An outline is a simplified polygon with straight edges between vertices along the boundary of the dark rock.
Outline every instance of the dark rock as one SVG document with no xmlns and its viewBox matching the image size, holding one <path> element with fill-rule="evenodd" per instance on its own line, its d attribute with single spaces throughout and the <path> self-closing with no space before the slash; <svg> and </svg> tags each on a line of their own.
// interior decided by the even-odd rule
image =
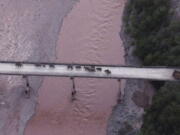
<svg viewBox="0 0 180 135">
<path fill-rule="evenodd" d="M 139 91 L 135 91 L 133 94 L 132 99 L 135 104 L 140 107 L 145 108 L 149 107 L 149 96 L 147 95 L 143 92 Z"/>
<path fill-rule="evenodd" d="M 118 135 L 129 135 L 127 134 L 133 130 L 133 127 L 126 121 L 122 124 L 124 125 L 123 128 L 122 128 L 118 131 Z"/>
<path fill-rule="evenodd" d="M 178 80 L 180 80 L 180 71 L 175 70 L 173 74 L 173 77 Z"/>
</svg>

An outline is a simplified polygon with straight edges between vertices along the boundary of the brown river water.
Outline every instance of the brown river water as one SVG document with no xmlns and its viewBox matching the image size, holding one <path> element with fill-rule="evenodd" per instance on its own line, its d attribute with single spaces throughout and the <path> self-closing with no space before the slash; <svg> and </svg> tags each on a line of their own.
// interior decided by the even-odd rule
<svg viewBox="0 0 180 135">
<path fill-rule="evenodd" d="M 60 78 L 46 77 L 39 91 L 38 105 L 37 106 L 36 113 L 29 122 L 24 135 L 106 135 L 107 123 L 113 108 L 116 103 L 118 95 L 120 91 L 118 80 L 102 79 L 75 78 L 75 86 L 77 92 L 75 96 L 76 100 L 71 101 L 72 83 L 69 78 Z M 74 6 L 72 10 L 65 18 L 63 22 L 57 43 L 56 52 L 56 62 L 100 64 L 124 64 L 124 52 L 122 42 L 119 35 L 122 22 L 122 16 L 125 0 L 79 0 Z"/>
</svg>

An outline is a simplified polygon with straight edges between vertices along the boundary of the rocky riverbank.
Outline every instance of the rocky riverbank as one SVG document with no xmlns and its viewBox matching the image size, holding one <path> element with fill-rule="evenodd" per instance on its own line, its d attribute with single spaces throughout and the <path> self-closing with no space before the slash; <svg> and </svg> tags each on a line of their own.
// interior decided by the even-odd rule
<svg viewBox="0 0 180 135">
<path fill-rule="evenodd" d="M 154 91 L 154 89 L 151 84 L 147 81 L 134 79 L 131 80 L 127 79 L 125 85 L 125 87 L 123 91 L 121 91 L 121 95 L 116 106 L 115 106 L 109 121 L 107 129 L 107 134 L 110 135 L 136 135 L 140 128 L 142 123 L 142 117 L 144 112 L 144 108 L 148 107 L 150 105 L 151 101 Z M 139 59 L 133 55 L 134 46 L 130 44 L 132 44 L 132 40 L 124 31 L 124 25 L 123 23 L 122 28 L 120 34 L 120 38 L 122 39 L 124 47 L 125 53 L 125 57 L 124 55 L 126 65 L 133 66 L 141 66 L 141 63 Z M 124 15 L 126 15 L 126 9 L 124 9 Z"/>
</svg>

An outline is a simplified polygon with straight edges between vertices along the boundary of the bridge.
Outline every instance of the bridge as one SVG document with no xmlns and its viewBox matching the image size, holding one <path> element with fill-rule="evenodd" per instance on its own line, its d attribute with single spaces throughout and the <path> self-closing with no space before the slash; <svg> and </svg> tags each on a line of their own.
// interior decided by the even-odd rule
<svg viewBox="0 0 180 135">
<path fill-rule="evenodd" d="M 55 63 L 39 63 L 27 62 L 1 61 L 0 64 L 0 74 L 7 75 L 12 75 L 39 76 L 46 76 L 67 77 L 81 77 L 94 78 L 98 78 L 125 79 L 138 79 L 157 80 L 172 81 L 176 81 L 180 80 L 179 76 L 180 74 L 179 73 L 180 69 L 176 68 L 160 67 L 133 67 L 117 65 L 99 65 L 79 64 Z M 175 75 L 175 72 L 177 72 L 177 75 Z"/>
</svg>

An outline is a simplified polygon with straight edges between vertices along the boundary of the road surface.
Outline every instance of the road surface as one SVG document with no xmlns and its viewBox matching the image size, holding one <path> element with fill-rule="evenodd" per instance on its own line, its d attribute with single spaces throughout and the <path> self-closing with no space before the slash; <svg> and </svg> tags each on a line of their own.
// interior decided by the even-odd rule
<svg viewBox="0 0 180 135">
<path fill-rule="evenodd" d="M 0 74 L 17 75 L 21 75 L 42 76 L 49 76 L 70 77 L 87 77 L 100 78 L 120 78 L 139 79 L 160 80 L 165 80 L 174 81 L 176 80 L 173 76 L 174 71 L 178 69 L 173 68 L 161 67 L 144 67 L 140 68 L 136 67 L 121 66 L 99 65 L 77 64 L 69 64 L 49 63 L 28 63 L 22 62 L 24 63 L 18 62 L 0 62 Z"/>
</svg>

